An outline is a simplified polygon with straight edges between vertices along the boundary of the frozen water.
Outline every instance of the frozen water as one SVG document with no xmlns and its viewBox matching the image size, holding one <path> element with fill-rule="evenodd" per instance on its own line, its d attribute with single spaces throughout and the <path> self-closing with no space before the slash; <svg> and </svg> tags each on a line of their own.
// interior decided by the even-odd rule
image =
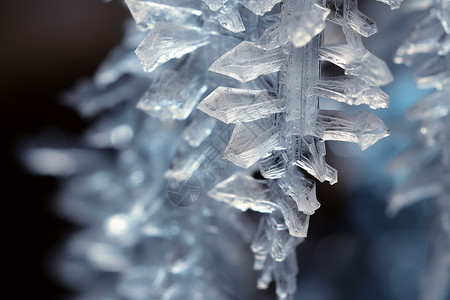
<svg viewBox="0 0 450 300">
<path fill-rule="evenodd" d="M 174 58 L 179 58 L 188 53 L 192 52 L 198 48 L 207 45 L 209 41 L 208 35 L 204 33 L 198 28 L 191 26 L 184 26 L 167 22 L 158 22 L 152 30 L 137 48 L 135 52 L 144 68 L 145 72 L 151 72 L 160 65 Z"/>
<path fill-rule="evenodd" d="M 215 61 L 209 68 L 210 71 L 226 75 L 238 80 L 242 82 L 246 82 L 254 79 L 261 75 L 273 73 L 279 71 L 285 59 L 285 56 L 280 48 L 276 48 L 271 50 L 265 50 L 250 42 L 244 41 Z"/>
<path fill-rule="evenodd" d="M 285 107 L 285 102 L 282 100 L 277 98 L 275 94 L 265 90 L 248 90 L 223 87 L 219 87 L 206 97 L 197 107 L 199 109 L 211 116 L 216 118 L 225 123 L 247 122 L 267 117 L 273 114 L 284 111 Z"/>
</svg>

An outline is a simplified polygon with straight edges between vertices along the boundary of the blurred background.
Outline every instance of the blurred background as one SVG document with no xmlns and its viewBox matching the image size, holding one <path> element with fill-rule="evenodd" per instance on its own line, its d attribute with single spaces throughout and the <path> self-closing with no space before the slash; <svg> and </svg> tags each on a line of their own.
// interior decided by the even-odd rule
<svg viewBox="0 0 450 300">
<path fill-rule="evenodd" d="M 49 129 L 55 134 L 65 132 L 78 136 L 86 125 L 75 112 L 60 105 L 61 95 L 79 79 L 91 76 L 108 51 L 121 40 L 123 22 L 130 14 L 117 1 L 106 3 L 99 0 L 16 0 L 3 3 L 0 18 L 3 98 L 1 111 L 2 135 L 6 140 L 3 145 L 3 185 L 6 189 L 1 200 L 7 205 L 2 211 L 6 237 L 2 244 L 6 252 L 3 256 L 7 269 L 7 288 L 12 290 L 7 299 L 59 299 L 68 293 L 47 271 L 49 262 L 57 245 L 72 229 L 71 225 L 52 212 L 50 200 L 58 186 L 58 179 L 26 175 L 16 158 L 23 140 Z M 391 108 L 377 113 L 391 129 L 393 134 L 362 154 L 355 145 L 333 144 L 329 147 L 329 163 L 340 171 L 339 183 L 334 186 L 319 183 L 317 195 L 323 207 L 312 217 L 308 240 L 298 248 L 300 270 L 298 299 L 318 299 L 322 300 L 341 299 L 417 299 L 421 271 L 424 265 L 426 247 L 425 242 L 427 218 L 430 212 L 425 202 L 402 211 L 395 220 L 385 216 L 386 197 L 394 182 L 386 173 L 387 162 L 407 145 L 413 133 L 413 127 L 400 117 L 408 106 L 424 93 L 416 90 L 408 69 L 390 64 L 397 81 L 385 89 L 391 96 Z M 374 37 L 366 41 L 367 48 L 390 63 L 394 51 L 414 23 L 413 17 L 406 24 L 398 12 L 391 12 L 387 6 L 373 1 L 361 3 L 361 10 L 376 21 L 380 30 Z"/>
<path fill-rule="evenodd" d="M 2 69 L 1 75 L 2 91 L 1 127 L 2 145 L 2 166 L 6 167 L 2 174 L 4 190 L 1 202 L 7 205 L 2 210 L 3 231 L 6 235 L 1 244 L 6 253 L 2 256 L 7 268 L 7 281 L 1 285 L 11 290 L 4 299 L 60 299 L 64 289 L 50 278 L 46 266 L 54 248 L 71 227 L 52 212 L 49 202 L 58 185 L 58 180 L 51 177 L 30 176 L 23 171 L 17 160 L 19 143 L 25 138 L 34 136 L 45 129 L 51 128 L 55 131 L 63 131 L 78 135 L 86 125 L 75 112 L 60 105 L 61 94 L 83 77 L 90 76 L 111 48 L 119 42 L 122 34 L 122 23 L 128 16 L 128 11 L 116 2 L 107 3 L 89 0 L 18 0 L 3 2 L 0 11 L 0 26 Z"/>
</svg>

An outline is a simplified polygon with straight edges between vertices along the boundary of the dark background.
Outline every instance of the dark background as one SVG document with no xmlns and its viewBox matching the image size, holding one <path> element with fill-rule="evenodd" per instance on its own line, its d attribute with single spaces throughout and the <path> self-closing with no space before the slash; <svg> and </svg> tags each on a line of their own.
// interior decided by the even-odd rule
<svg viewBox="0 0 450 300">
<path fill-rule="evenodd" d="M 0 12 L 1 62 L 1 102 L 2 172 L 2 216 L 3 230 L 6 234 L 1 243 L 3 266 L 2 270 L 6 277 L 2 281 L 2 299 L 58 299 L 64 290 L 52 280 L 46 271 L 50 252 L 69 228 L 69 224 L 55 216 L 49 206 L 49 201 L 58 184 L 58 179 L 26 175 L 18 161 L 18 144 L 27 138 L 35 135 L 46 128 L 59 128 L 77 135 L 85 125 L 75 112 L 59 105 L 62 92 L 69 89 L 80 77 L 92 75 L 98 65 L 111 48 L 119 42 L 122 34 L 122 22 L 128 15 L 128 11 L 117 2 L 105 3 L 99 0 L 15 0 L 2 2 Z"/>
</svg>

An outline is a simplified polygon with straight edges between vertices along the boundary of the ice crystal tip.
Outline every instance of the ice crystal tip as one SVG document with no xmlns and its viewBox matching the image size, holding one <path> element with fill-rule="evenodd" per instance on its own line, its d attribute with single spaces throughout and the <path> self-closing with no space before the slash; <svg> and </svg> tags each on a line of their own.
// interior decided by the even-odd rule
<svg viewBox="0 0 450 300">
<path fill-rule="evenodd" d="M 135 51 L 143 67 L 146 72 L 151 72 L 159 66 L 174 58 L 179 58 L 186 54 L 194 51 L 198 48 L 207 45 L 209 41 L 208 35 L 204 33 L 199 29 L 191 26 L 184 26 L 166 22 L 158 22 L 152 30 L 142 42 Z"/>
</svg>

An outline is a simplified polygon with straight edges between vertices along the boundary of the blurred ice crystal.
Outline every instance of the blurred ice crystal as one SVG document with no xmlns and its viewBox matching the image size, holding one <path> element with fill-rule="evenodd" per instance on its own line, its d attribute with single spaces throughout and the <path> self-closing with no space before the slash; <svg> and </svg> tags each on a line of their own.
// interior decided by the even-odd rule
<svg viewBox="0 0 450 300">
<path fill-rule="evenodd" d="M 251 242 L 255 268 L 259 273 L 257 288 L 265 289 L 275 280 L 277 299 L 294 299 L 298 269 L 295 249 L 307 235 L 310 217 L 321 206 L 316 197 L 316 182 L 306 177 L 306 172 L 320 181 L 337 182 L 337 170 L 326 163 L 325 141 L 334 140 L 358 143 L 363 150 L 390 134 L 383 122 L 369 111 L 350 114 L 339 110 L 319 110 L 319 96 L 354 105 L 366 104 L 372 109 L 388 107 L 388 96 L 379 87 L 392 81 L 392 76 L 385 63 L 363 47 L 361 36 L 373 35 L 377 30 L 375 23 L 359 11 L 356 0 L 321 1 L 307 0 L 169 0 L 125 0 L 140 31 L 129 28 L 122 44 L 113 50 L 92 81 L 81 83 L 67 98 L 66 102 L 86 117 L 97 117 L 95 123 L 87 130 L 79 148 L 55 149 L 41 145 L 29 148 L 23 158 L 34 172 L 68 177 L 60 193 L 59 210 L 85 229 L 69 241 L 59 264 L 65 275 L 76 265 L 80 272 L 68 279 L 86 285 L 84 299 L 238 299 L 252 298 L 251 294 L 238 286 L 248 288 L 250 273 L 231 268 L 237 264 L 227 261 L 243 242 Z M 345 36 L 345 43 L 330 44 L 322 38 L 328 20 L 340 26 Z M 326 60 L 343 69 L 345 76 L 327 77 L 320 74 L 320 61 Z M 427 83 L 448 74 L 434 65 L 433 70 L 424 70 Z M 246 210 L 261 212 L 258 230 L 254 229 Z M 196 198 L 188 205 L 173 205 L 167 200 L 185 199 L 188 195 Z M 90 280 L 94 276 L 104 277 L 105 286 L 93 286 Z M 196 187 L 179 184 L 195 179 Z M 258 170 L 264 179 L 256 179 L 251 175 Z M 439 13 L 440 20 L 448 17 L 444 10 Z M 105 148 L 114 150 L 115 155 L 109 155 Z M 429 130 L 437 130 L 435 124 L 429 124 Z M 220 280 L 224 273 L 230 280 Z"/>
<path fill-rule="evenodd" d="M 450 36 L 448 27 L 449 15 L 448 0 L 431 2 L 429 7 L 413 7 L 416 11 L 428 10 L 428 15 L 421 22 L 417 23 L 410 34 L 397 50 L 394 61 L 415 67 L 416 71 L 416 83 L 419 88 L 433 88 L 432 92 L 421 99 L 410 108 L 406 115 L 409 119 L 418 121 L 417 140 L 392 163 L 392 171 L 407 170 L 408 175 L 397 187 L 392 193 L 387 210 L 392 215 L 397 213 L 400 209 L 426 199 L 432 199 L 433 212 L 430 223 L 428 262 L 425 271 L 420 299 L 440 300 L 447 298 L 450 285 L 450 217 L 450 175 L 450 136 L 449 132 L 450 124 L 450 118 L 449 111 L 450 107 L 449 88 L 450 77 L 448 60 L 449 56 L 448 40 Z"/>
</svg>

